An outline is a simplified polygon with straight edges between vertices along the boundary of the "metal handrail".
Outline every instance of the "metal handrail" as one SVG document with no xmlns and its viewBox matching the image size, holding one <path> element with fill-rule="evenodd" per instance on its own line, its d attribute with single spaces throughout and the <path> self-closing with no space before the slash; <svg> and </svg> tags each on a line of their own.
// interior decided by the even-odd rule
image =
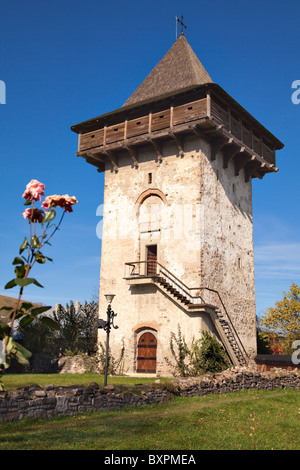
<svg viewBox="0 0 300 470">
<path fill-rule="evenodd" d="M 205 302 L 202 296 L 194 296 L 188 291 L 196 291 L 194 290 L 202 291 L 206 290 L 212 292 L 216 294 L 225 313 L 230 327 L 233 332 L 238 343 L 238 346 L 241 351 L 247 358 L 249 357 L 241 341 L 228 312 L 222 299 L 220 294 L 217 290 L 206 287 L 196 287 L 192 288 L 188 286 L 182 281 L 178 278 L 160 263 L 156 261 L 138 261 L 134 262 L 129 262 L 125 263 L 125 266 L 131 266 L 135 269 L 135 265 L 147 264 L 150 263 L 154 266 L 154 263 L 161 268 L 159 272 L 165 271 L 170 276 L 164 275 L 180 289 L 191 299 L 191 303 L 195 305 L 194 301 L 197 299 L 201 299 L 202 303 L 206 303 Z M 157 272 L 155 275 L 152 274 L 148 276 L 144 274 L 143 277 L 149 277 L 153 278 L 158 276 Z M 137 273 L 137 275 L 141 275 Z"/>
</svg>

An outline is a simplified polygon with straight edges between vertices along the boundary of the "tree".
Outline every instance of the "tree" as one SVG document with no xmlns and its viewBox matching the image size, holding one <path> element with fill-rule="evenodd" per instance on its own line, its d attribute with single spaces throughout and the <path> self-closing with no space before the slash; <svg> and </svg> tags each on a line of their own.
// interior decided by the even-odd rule
<svg viewBox="0 0 300 470">
<path fill-rule="evenodd" d="M 45 323 L 41 322 L 39 319 L 35 319 L 25 328 L 21 332 L 21 343 L 26 349 L 30 350 L 32 354 L 38 354 L 42 353 L 46 354 L 50 356 L 57 356 L 59 352 L 59 346 L 56 338 L 53 329 L 48 327 Z"/>
<path fill-rule="evenodd" d="M 84 305 L 77 307 L 71 299 L 70 304 L 68 304 L 64 307 L 60 305 L 57 310 L 53 314 L 54 319 L 60 326 L 60 331 L 55 333 L 56 338 L 62 353 L 67 350 L 75 354 L 79 352 L 85 352 L 90 355 L 96 352 L 98 304 L 94 302 L 87 303 L 86 301 Z"/>
<path fill-rule="evenodd" d="M 295 340 L 299 340 L 300 336 L 300 286 L 294 283 L 292 282 L 289 293 L 283 292 L 283 299 L 275 302 L 275 307 L 269 307 L 262 316 L 261 325 L 265 328 L 267 333 L 272 333 L 282 338 L 283 351 L 287 354 L 294 352 L 292 345 Z"/>
<path fill-rule="evenodd" d="M 263 327 L 261 326 L 261 322 L 262 322 L 261 318 L 257 317 L 256 319 L 257 323 L 257 353 L 260 354 L 272 354 L 271 345 L 270 333 L 265 332 Z"/>
</svg>

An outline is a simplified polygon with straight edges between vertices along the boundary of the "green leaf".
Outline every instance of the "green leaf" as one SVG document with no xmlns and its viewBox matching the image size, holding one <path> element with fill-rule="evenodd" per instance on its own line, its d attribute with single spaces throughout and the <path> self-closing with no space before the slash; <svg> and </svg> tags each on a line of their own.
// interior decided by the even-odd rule
<svg viewBox="0 0 300 470">
<path fill-rule="evenodd" d="M 31 205 L 32 202 L 29 200 L 28 200 L 24 203 L 24 207 L 25 206 Z"/>
<path fill-rule="evenodd" d="M 33 304 L 29 302 L 22 302 L 21 307 L 20 305 L 20 310 L 22 310 L 26 311 L 33 307 Z"/>
<path fill-rule="evenodd" d="M 43 288 L 43 287 L 37 280 L 33 279 L 33 283 L 37 286 Z"/>
<path fill-rule="evenodd" d="M 41 318 L 40 321 L 47 325 L 49 327 L 56 330 L 60 330 L 60 325 L 52 319 L 48 317 L 45 316 Z"/>
<path fill-rule="evenodd" d="M 24 311 L 18 310 L 17 311 L 16 313 L 15 316 L 14 317 L 14 312 L 13 311 L 10 315 L 10 319 L 14 318 L 13 317 L 13 315 L 15 320 L 16 320 L 24 316 Z"/>
<path fill-rule="evenodd" d="M 20 254 L 26 249 L 28 245 L 28 241 L 26 237 L 25 237 L 23 242 L 21 246 L 20 245 L 19 254 Z"/>
<path fill-rule="evenodd" d="M 17 285 L 16 280 L 17 279 L 14 279 L 10 281 L 5 285 L 5 287 L 3 288 L 8 289 L 12 288 Z"/>
<path fill-rule="evenodd" d="M 24 279 L 18 278 L 14 280 L 16 284 L 17 285 L 21 287 L 24 287 L 32 283 L 33 283 L 33 279 L 31 278 Z"/>
<path fill-rule="evenodd" d="M 41 313 L 48 311 L 53 307 L 49 306 L 43 306 L 41 307 L 37 307 L 33 309 L 32 308 L 31 314 L 34 315 L 39 315 Z"/>
<path fill-rule="evenodd" d="M 28 359 L 32 356 L 31 352 L 15 341 L 10 337 L 7 344 L 6 349 L 8 354 L 11 358 L 15 358 L 19 363 L 26 365 L 30 364 L 29 363 Z"/>
<path fill-rule="evenodd" d="M 45 306 L 43 307 L 39 307 L 32 309 L 32 311 L 26 315 L 22 317 L 19 323 L 19 324 L 21 328 L 25 328 L 27 326 L 37 317 L 42 313 L 51 309 L 51 306 Z"/>
<path fill-rule="evenodd" d="M 9 336 L 10 334 L 11 328 L 6 323 L 0 322 L 0 335 L 3 336 Z"/>
<path fill-rule="evenodd" d="M 16 349 L 14 345 L 14 341 L 13 341 L 12 337 L 9 337 L 8 341 L 6 345 L 6 352 L 9 353 L 13 352 Z"/>
<path fill-rule="evenodd" d="M 19 257 L 15 257 L 12 263 L 14 265 L 20 265 L 18 264 L 24 265 L 24 261 Z"/>
<path fill-rule="evenodd" d="M 36 257 L 35 257 L 37 262 L 41 264 L 44 264 L 46 260 L 46 259 L 43 254 L 39 251 L 36 253 Z"/>
<path fill-rule="evenodd" d="M 0 310 L 5 310 L 10 311 L 8 310 L 13 310 L 13 307 L 4 306 L 0 308 Z"/>
<path fill-rule="evenodd" d="M 19 323 L 19 327 L 23 329 L 27 327 L 34 319 L 35 321 L 35 316 L 30 315 L 32 314 L 27 314 L 20 319 Z"/>
<path fill-rule="evenodd" d="M 56 214 L 56 211 L 53 209 L 46 211 L 44 215 L 44 217 L 42 221 L 42 224 L 47 223 L 51 221 L 55 218 Z"/>
<path fill-rule="evenodd" d="M 38 248 L 40 246 L 40 242 L 37 236 L 35 235 L 34 234 L 31 238 L 31 244 L 32 248 Z"/>
<path fill-rule="evenodd" d="M 7 369 L 10 367 L 11 362 L 11 358 L 7 355 L 6 355 L 4 364 L 4 368 Z"/>
<path fill-rule="evenodd" d="M 33 278 L 29 278 L 25 279 L 15 278 L 17 279 L 14 279 L 15 284 L 21 287 L 24 287 L 32 283 L 36 285 L 36 286 L 43 287 L 37 280 Z"/>
<path fill-rule="evenodd" d="M 23 278 L 25 275 L 26 269 L 24 265 L 20 265 L 22 266 L 16 266 L 15 270 L 14 271 L 18 279 L 19 278 Z"/>
</svg>

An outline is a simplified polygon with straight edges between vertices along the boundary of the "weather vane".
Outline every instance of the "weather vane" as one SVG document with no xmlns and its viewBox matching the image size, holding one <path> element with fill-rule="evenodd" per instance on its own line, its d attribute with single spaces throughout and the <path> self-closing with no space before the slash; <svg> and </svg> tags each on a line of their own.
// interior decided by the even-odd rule
<svg viewBox="0 0 300 470">
<path fill-rule="evenodd" d="M 181 14 L 181 21 L 176 15 L 175 19 L 176 17 L 176 41 L 178 36 L 177 31 L 177 24 L 180 23 L 181 25 L 181 34 L 184 34 L 183 28 L 187 29 L 187 27 L 183 22 L 183 17 Z"/>
</svg>

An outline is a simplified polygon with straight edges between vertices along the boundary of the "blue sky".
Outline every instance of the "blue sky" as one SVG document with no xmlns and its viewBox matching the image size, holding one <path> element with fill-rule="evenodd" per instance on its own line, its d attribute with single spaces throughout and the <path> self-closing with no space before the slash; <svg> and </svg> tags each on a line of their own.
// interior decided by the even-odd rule
<svg viewBox="0 0 300 470">
<path fill-rule="evenodd" d="M 12 261 L 28 229 L 21 215 L 24 209 L 22 195 L 26 185 L 33 178 L 45 183 L 45 194 L 74 194 L 79 201 L 72 214 L 68 214 L 60 231 L 45 254 L 54 259 L 54 264 L 38 265 L 32 275 L 44 285 L 44 290 L 35 286 L 26 288 L 24 298 L 50 305 L 71 300 L 88 301 L 98 288 L 100 268 L 101 242 L 95 233 L 100 217 L 95 212 L 103 200 L 103 175 L 75 155 L 78 136 L 70 131 L 71 125 L 121 107 L 126 100 L 175 42 L 175 16 L 183 15 L 187 27 L 186 38 L 212 78 L 284 143 L 286 147 L 277 154 L 278 173 L 253 182 L 254 238 L 255 252 L 257 311 L 259 315 L 288 289 L 292 282 L 300 283 L 299 194 L 299 150 L 300 106 L 292 103 L 292 82 L 300 79 L 299 45 L 300 41 L 300 4 L 298 0 L 217 0 L 213 2 L 154 0 L 150 3 L 137 1 L 54 0 L 50 2 L 15 0 L 1 4 L 0 34 L 1 56 L 0 79 L 6 83 L 6 104 L 0 105 L 1 164 L 2 175 L 0 188 L 2 205 L 0 235 L 1 247 L 0 294 L 17 296 L 17 289 L 4 290 L 5 283 L 14 277 Z"/>
</svg>

